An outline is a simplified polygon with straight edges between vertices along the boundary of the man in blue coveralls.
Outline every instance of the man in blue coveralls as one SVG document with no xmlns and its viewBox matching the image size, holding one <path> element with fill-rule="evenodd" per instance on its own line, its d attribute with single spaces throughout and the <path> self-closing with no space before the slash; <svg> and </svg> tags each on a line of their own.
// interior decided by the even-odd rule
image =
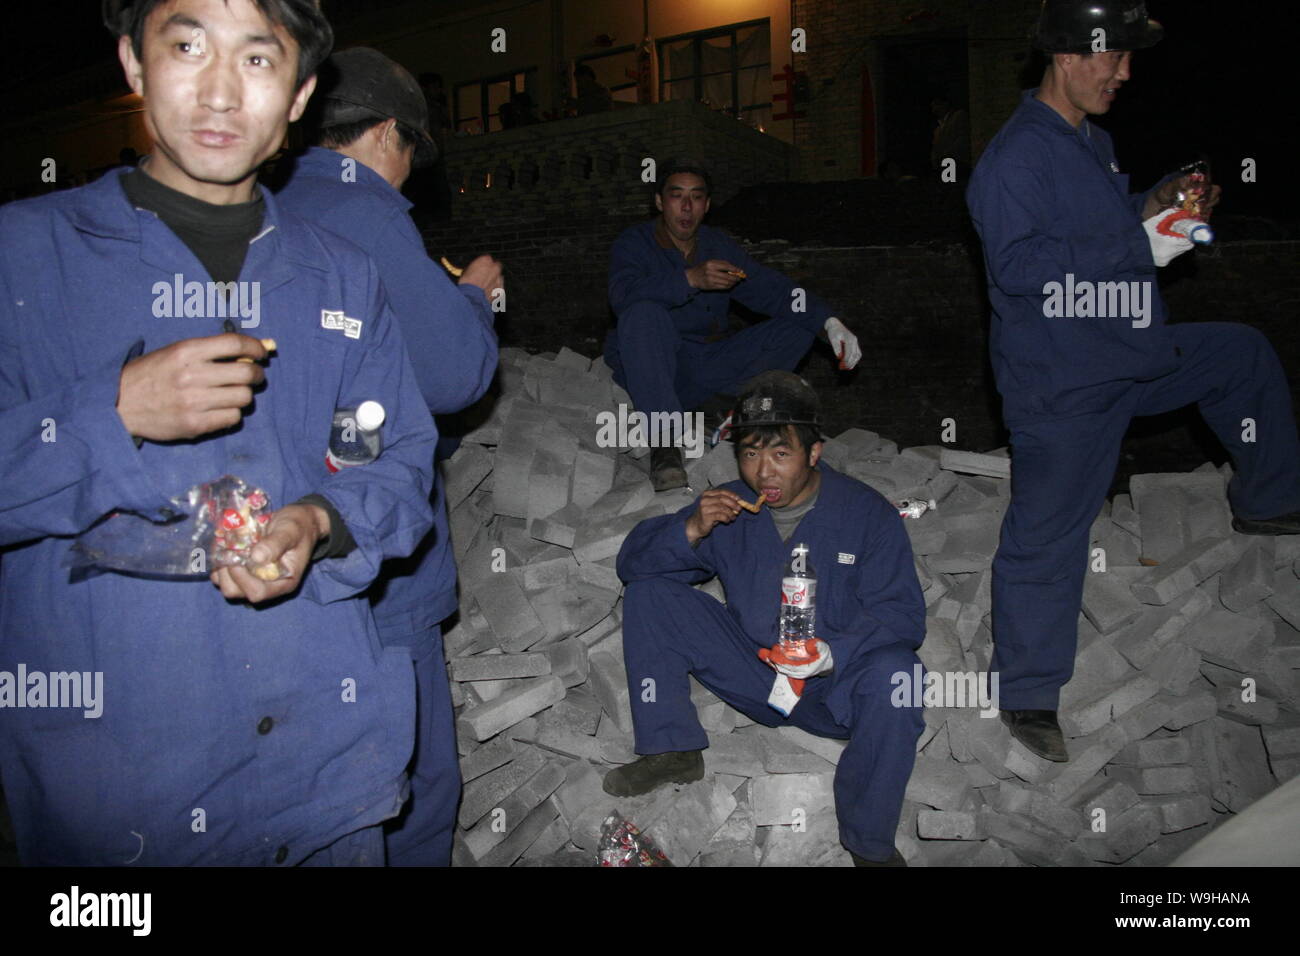
<svg viewBox="0 0 1300 956">
<path fill-rule="evenodd" d="M 297 159 L 290 179 L 278 196 L 284 207 L 356 243 L 374 259 L 409 350 L 420 390 L 431 414 L 458 413 L 483 395 L 490 385 L 497 365 L 497 342 L 487 295 L 501 286 L 501 265 L 485 254 L 468 263 L 457 286 L 428 255 L 409 213 L 412 204 L 399 192 L 415 164 L 432 163 L 436 148 L 429 132 L 426 100 L 414 78 L 401 66 L 372 48 L 356 48 L 334 54 L 323 67 L 316 97 L 322 102 L 316 146 Z M 415 754 L 411 766 L 411 799 L 400 818 L 387 824 L 388 864 L 448 866 L 460 780 L 451 701 L 442 648 L 440 623 L 457 609 L 456 576 L 442 481 L 437 479 L 433 499 L 434 527 L 412 557 L 387 561 L 371 595 L 382 644 L 409 649 L 415 665 L 418 719 Z"/>
<path fill-rule="evenodd" d="M 381 823 L 398 812 L 407 794 L 415 705 L 409 653 L 381 647 L 366 593 L 384 559 L 410 553 L 431 526 L 432 457 L 436 437 L 373 262 L 357 248 L 291 215 L 256 184 L 256 173 L 304 109 L 333 36 L 313 0 L 139 0 L 131 7 L 111 0 L 104 7 L 129 84 L 141 96 L 154 149 L 141 169 L 112 171 L 94 184 L 0 209 L 0 422 L 7 440 L 0 456 L 0 622 L 0 671 L 103 676 L 99 714 L 41 705 L 27 687 L 25 707 L 0 696 L 0 767 L 23 861 L 29 864 L 381 864 L 385 858 Z M 245 567 L 223 567 L 197 579 L 64 568 L 71 540 L 114 511 L 118 522 L 175 518 L 171 497 L 227 472 L 249 481 L 279 505 Z M 386 407 L 383 453 L 372 463 L 330 475 L 324 461 L 335 410 L 369 400 Z M 276 339 L 273 358 L 257 337 L 223 330 L 237 295 L 242 328 Z M 172 310 L 173 282 L 188 290 L 181 315 Z"/>
<path fill-rule="evenodd" d="M 1235 474 L 1227 491 L 1238 533 L 1293 534 L 1300 530 L 1300 449 L 1284 371 L 1265 337 L 1245 325 L 1214 323 L 1166 325 L 1166 310 L 1155 282 L 1156 269 L 1193 246 L 1190 241 L 1155 230 L 1191 180 L 1170 176 L 1146 193 L 1130 194 L 1107 134 L 1086 118 L 1106 113 L 1130 73 L 1132 51 L 1157 43 L 1163 31 L 1134 0 L 1046 0 L 1038 24 L 1035 43 L 1050 59 L 1040 89 L 1030 90 L 980 159 L 966 195 L 983 244 L 993 316 L 989 348 L 1013 450 L 1012 494 L 993 568 L 992 592 L 995 642 L 993 669 L 1000 672 L 1001 717 L 1029 750 L 1058 763 L 1068 757 L 1056 715 L 1059 691 L 1072 674 L 1090 528 L 1112 480 L 1123 436 L 1133 416 L 1157 414 L 1195 403 L 1233 459 Z M 1071 286 L 1079 290 L 1125 289 L 1130 307 L 1112 315 L 1066 318 L 1049 306 L 1049 292 Z M 1207 215 L 1219 197 L 1216 186 L 1202 204 Z M 1246 431 L 1247 419 L 1255 423 L 1254 441 Z"/>
<path fill-rule="evenodd" d="M 893 842 L 923 720 L 921 709 L 891 703 L 896 674 L 912 675 L 925 632 L 924 607 L 910 544 L 897 509 L 874 490 L 822 463 L 817 395 L 794 373 L 774 370 L 758 376 L 738 399 L 733 424 L 741 480 L 705 492 L 696 503 L 674 514 L 641 522 L 627 538 L 618 556 L 617 571 L 627 585 L 624 600 L 624 648 L 637 752 L 647 755 L 606 775 L 603 788 L 613 795 L 636 795 L 666 783 L 702 779 L 707 738 L 690 701 L 689 674 L 752 719 L 769 727 L 796 726 L 820 736 L 849 739 L 835 773 L 834 790 L 841 841 L 859 865 L 905 865 Z M 802 697 L 785 718 L 767 703 L 776 675 L 757 653 L 776 644 L 784 565 L 797 545 L 803 545 L 817 575 L 816 604 L 817 662 L 776 667 L 784 676 L 806 679 Z M 716 576 L 725 588 L 726 605 L 691 586 Z M 741 500 L 760 493 L 768 508 L 742 512 Z"/>
<path fill-rule="evenodd" d="M 655 203 L 662 215 L 624 230 L 611 250 L 609 297 L 618 324 L 607 336 L 604 354 L 616 382 L 627 390 L 635 408 L 644 414 L 668 413 L 671 421 L 717 394 L 730 394 L 760 372 L 771 369 L 792 370 L 808 352 L 818 334 L 824 331 L 843 369 L 852 369 L 862 356 L 857 339 L 823 300 L 750 257 L 724 233 L 700 224 L 710 207 L 711 175 L 699 162 L 673 158 L 660 167 Z M 679 439 L 670 435 L 652 437 L 651 476 L 656 492 L 686 485 L 686 479 Z M 733 297 L 743 306 L 772 318 L 729 336 L 727 311 Z"/>
</svg>

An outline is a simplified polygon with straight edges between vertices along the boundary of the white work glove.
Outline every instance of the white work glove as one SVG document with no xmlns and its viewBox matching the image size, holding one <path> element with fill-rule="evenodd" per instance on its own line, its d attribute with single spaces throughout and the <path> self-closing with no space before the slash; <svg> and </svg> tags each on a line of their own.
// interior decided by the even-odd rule
<svg viewBox="0 0 1300 956">
<path fill-rule="evenodd" d="M 857 338 L 837 317 L 829 317 L 824 324 L 833 351 L 840 360 L 840 368 L 845 370 L 854 368 L 863 355 Z"/>
<path fill-rule="evenodd" d="M 1189 238 L 1168 236 L 1157 231 L 1157 227 L 1162 221 L 1183 215 L 1182 211 L 1177 209 L 1165 209 L 1143 222 L 1143 227 L 1147 234 L 1155 263 L 1159 267 L 1167 266 L 1174 258 L 1193 248 L 1195 244 Z"/>
<path fill-rule="evenodd" d="M 834 667 L 830 644 L 820 639 L 815 639 L 818 656 L 816 660 L 809 663 L 798 665 L 790 665 L 771 662 L 773 667 L 780 673 L 792 678 L 807 679 L 829 671 Z"/>
</svg>

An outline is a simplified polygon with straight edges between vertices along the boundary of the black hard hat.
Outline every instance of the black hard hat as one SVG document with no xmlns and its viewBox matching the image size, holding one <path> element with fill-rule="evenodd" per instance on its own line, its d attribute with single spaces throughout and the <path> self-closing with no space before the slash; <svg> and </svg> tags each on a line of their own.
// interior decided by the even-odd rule
<svg viewBox="0 0 1300 956">
<path fill-rule="evenodd" d="M 323 99 L 320 123 L 325 127 L 375 118 L 393 118 L 415 130 L 419 136 L 414 159 L 415 166 L 427 166 L 437 158 L 437 148 L 430 134 L 427 103 L 420 86 L 405 68 L 378 51 L 367 47 L 356 47 L 333 54 L 320 69 L 320 85 L 316 94 Z"/>
<path fill-rule="evenodd" d="M 1094 52 L 1094 31 L 1100 29 L 1105 51 L 1129 51 L 1151 47 L 1163 37 L 1163 26 L 1148 17 L 1145 3 L 1138 0 L 1044 0 L 1033 38 L 1034 45 L 1045 53 L 1071 53 L 1078 54 Z"/>
<path fill-rule="evenodd" d="M 800 377 L 792 372 L 772 370 L 760 374 L 747 383 L 732 414 L 732 430 L 762 425 L 808 425 L 820 429 L 820 401 L 815 391 Z"/>
</svg>

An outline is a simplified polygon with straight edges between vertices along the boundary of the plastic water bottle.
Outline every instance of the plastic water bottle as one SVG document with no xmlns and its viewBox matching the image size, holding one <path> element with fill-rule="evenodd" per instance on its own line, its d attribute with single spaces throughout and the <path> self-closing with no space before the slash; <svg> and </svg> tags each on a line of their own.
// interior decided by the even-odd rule
<svg viewBox="0 0 1300 956">
<path fill-rule="evenodd" d="M 382 450 L 382 437 L 380 429 L 385 419 L 385 411 L 382 405 L 375 401 L 364 401 L 356 408 L 340 408 L 335 410 L 325 462 L 330 473 L 336 473 L 343 468 L 367 464 L 377 458 Z"/>
<path fill-rule="evenodd" d="M 815 595 L 817 580 L 806 546 L 801 543 L 794 548 L 783 572 L 780 617 L 780 639 L 783 651 L 790 657 L 811 656 L 808 644 L 816 638 L 815 617 Z"/>
<path fill-rule="evenodd" d="M 1214 241 L 1214 233 L 1210 226 L 1204 222 L 1195 219 L 1185 218 L 1172 223 L 1168 228 L 1173 231 L 1178 233 L 1198 244 L 1208 244 Z"/>
</svg>

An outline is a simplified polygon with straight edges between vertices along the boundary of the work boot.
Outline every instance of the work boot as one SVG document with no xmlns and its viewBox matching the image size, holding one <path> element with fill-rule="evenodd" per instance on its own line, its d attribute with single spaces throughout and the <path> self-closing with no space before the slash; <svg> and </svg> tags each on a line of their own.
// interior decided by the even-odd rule
<svg viewBox="0 0 1300 956">
<path fill-rule="evenodd" d="M 666 783 L 688 783 L 700 780 L 704 777 L 704 763 L 701 749 L 681 752 L 669 752 L 643 756 L 629 764 L 610 771 L 604 778 L 603 787 L 606 793 L 617 796 L 638 796 L 649 792 Z"/>
<path fill-rule="evenodd" d="M 864 858 L 850 851 L 851 857 L 855 866 L 860 867 L 901 867 L 906 868 L 907 864 L 901 853 L 895 848 L 893 853 L 887 860 L 881 861 L 875 861 Z"/>
<path fill-rule="evenodd" d="M 1058 723 L 1055 710 L 1001 710 L 1001 720 L 1008 725 L 1013 736 L 1034 754 L 1053 762 L 1068 762 L 1068 757 L 1062 732 Z"/>
<path fill-rule="evenodd" d="M 1281 535 L 1300 534 L 1300 510 L 1276 517 L 1265 519 L 1247 519 L 1234 516 L 1232 523 L 1233 529 L 1240 533 L 1251 535 Z"/>
<path fill-rule="evenodd" d="M 655 491 L 659 492 L 686 486 L 687 480 L 682 449 L 677 447 L 652 448 L 650 457 L 652 485 Z"/>
</svg>

